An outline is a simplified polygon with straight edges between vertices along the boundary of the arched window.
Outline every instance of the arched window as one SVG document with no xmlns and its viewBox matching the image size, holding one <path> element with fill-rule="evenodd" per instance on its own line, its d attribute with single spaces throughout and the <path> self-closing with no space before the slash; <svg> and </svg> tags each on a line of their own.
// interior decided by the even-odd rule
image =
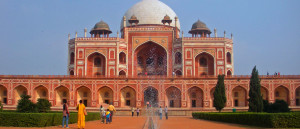
<svg viewBox="0 0 300 129">
<path fill-rule="evenodd" d="M 280 94 L 277 90 L 275 94 L 276 97 L 280 97 Z"/>
<path fill-rule="evenodd" d="M 234 97 L 239 97 L 238 92 L 234 92 Z"/>
<path fill-rule="evenodd" d="M 74 71 L 72 69 L 70 72 L 70 75 L 74 75 Z"/>
<path fill-rule="evenodd" d="M 119 63 L 122 64 L 126 64 L 126 54 L 123 52 L 122 51 L 119 55 Z"/>
<path fill-rule="evenodd" d="M 163 57 L 158 57 L 158 64 L 159 66 L 163 65 Z"/>
<path fill-rule="evenodd" d="M 197 93 L 193 92 L 192 91 L 191 98 L 196 98 L 196 94 Z"/>
<path fill-rule="evenodd" d="M 146 64 L 148 65 L 152 65 L 154 61 L 155 60 L 151 57 L 149 57 L 148 59 L 147 57 Z"/>
<path fill-rule="evenodd" d="M 126 94 L 126 98 L 130 98 L 131 97 L 130 92 L 127 92 Z"/>
<path fill-rule="evenodd" d="M 75 56 L 73 52 L 70 54 L 70 64 L 74 64 L 74 60 Z"/>
<path fill-rule="evenodd" d="M 181 64 L 182 62 L 182 54 L 178 52 L 175 54 L 175 64 Z"/>
<path fill-rule="evenodd" d="M 231 76 L 232 74 L 230 70 L 227 71 L 227 76 Z"/>
<path fill-rule="evenodd" d="M 227 64 L 231 64 L 232 63 L 231 56 L 231 55 L 228 51 L 226 55 L 227 59 Z"/>
<path fill-rule="evenodd" d="M 126 75 L 125 70 L 124 72 L 123 70 L 119 72 L 119 75 L 124 76 Z"/>
<path fill-rule="evenodd" d="M 181 76 L 182 74 L 183 73 L 179 70 L 177 70 L 176 73 L 176 75 Z"/>
<path fill-rule="evenodd" d="M 101 61 L 100 57 L 96 57 L 95 59 L 94 57 L 94 67 L 101 67 Z"/>
<path fill-rule="evenodd" d="M 141 65 L 143 64 L 143 58 L 139 56 L 138 59 L 138 64 Z"/>
<path fill-rule="evenodd" d="M 203 67 L 207 67 L 207 59 L 205 57 L 201 57 L 199 63 L 200 61 L 200 66 Z"/>
<path fill-rule="evenodd" d="M 109 92 L 105 92 L 104 97 L 107 98 L 109 97 Z"/>
</svg>

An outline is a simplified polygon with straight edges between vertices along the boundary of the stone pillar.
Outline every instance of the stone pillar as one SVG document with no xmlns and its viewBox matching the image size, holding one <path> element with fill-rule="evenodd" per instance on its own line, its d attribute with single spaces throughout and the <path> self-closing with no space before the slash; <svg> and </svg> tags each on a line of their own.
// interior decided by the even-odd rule
<svg viewBox="0 0 300 129">
<path fill-rule="evenodd" d="M 217 36 L 217 30 L 218 29 L 214 28 L 214 34 L 216 38 Z"/>
<path fill-rule="evenodd" d="M 87 28 L 85 28 L 84 31 L 84 36 L 86 39 Z"/>
</svg>

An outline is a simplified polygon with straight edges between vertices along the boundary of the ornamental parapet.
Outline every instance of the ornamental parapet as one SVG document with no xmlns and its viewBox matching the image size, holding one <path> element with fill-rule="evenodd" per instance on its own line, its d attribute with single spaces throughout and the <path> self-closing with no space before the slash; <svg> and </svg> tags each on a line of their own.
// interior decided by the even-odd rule
<svg viewBox="0 0 300 129">
<path fill-rule="evenodd" d="M 232 41 L 232 40 L 227 38 L 221 37 L 183 37 L 182 40 L 185 41 L 194 41 L 205 40 L 209 40 L 216 41 L 214 40 L 222 41 L 226 41 L 224 40 L 228 41 Z"/>
<path fill-rule="evenodd" d="M 114 41 L 119 39 L 116 37 L 103 37 L 97 38 L 91 37 L 93 38 L 89 37 L 79 37 L 74 39 L 77 41 L 107 41 L 112 40 L 110 41 L 114 40 Z"/>
<path fill-rule="evenodd" d="M 127 28 L 128 31 L 173 31 L 173 28 L 162 28 L 150 27 L 146 27 L 144 28 Z"/>
<path fill-rule="evenodd" d="M 118 80 L 119 79 L 129 79 L 138 80 L 136 79 L 145 80 L 162 80 L 175 79 L 188 80 L 211 79 L 216 79 L 219 77 L 215 76 L 201 76 L 197 77 L 189 76 L 136 76 L 132 77 L 122 76 L 82 76 L 62 75 L 0 75 L 0 82 L 2 78 L 3 79 L 100 79 L 104 80 L 105 79 L 109 80 L 114 79 Z M 260 75 L 259 77 L 262 79 L 300 79 L 300 75 Z M 251 75 L 234 75 L 230 76 L 225 76 L 225 79 L 250 79 L 251 77 Z"/>
</svg>

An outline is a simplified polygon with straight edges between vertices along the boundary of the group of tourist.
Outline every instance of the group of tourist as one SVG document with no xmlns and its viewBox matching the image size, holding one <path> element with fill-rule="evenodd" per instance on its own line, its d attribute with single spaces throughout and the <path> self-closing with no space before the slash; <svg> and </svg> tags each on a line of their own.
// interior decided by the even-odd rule
<svg viewBox="0 0 300 129">
<path fill-rule="evenodd" d="M 100 106 L 100 110 L 101 122 L 104 123 L 108 124 L 109 122 L 109 125 L 112 121 L 114 111 L 116 111 L 114 106 L 111 104 L 111 106 L 110 104 L 108 108 L 106 111 L 102 105 Z"/>
<path fill-rule="evenodd" d="M 78 117 L 77 123 L 78 127 L 78 129 L 84 129 L 85 127 L 85 117 L 87 114 L 87 112 L 85 106 L 82 101 L 83 100 L 80 100 L 78 105 L 77 105 Z M 103 124 L 105 119 L 106 121 L 105 123 L 107 124 L 112 122 L 113 114 L 116 111 L 114 106 L 111 104 L 110 104 L 106 112 L 104 108 L 101 104 L 100 111 L 101 121 Z M 69 128 L 68 123 L 69 118 L 70 114 L 68 108 L 67 102 L 64 99 L 63 104 L 63 115 L 62 128 L 64 128 L 64 124 L 66 123 L 66 128 Z"/>
<path fill-rule="evenodd" d="M 161 121 L 162 117 L 163 110 L 161 106 L 160 107 L 158 111 L 160 119 Z M 167 105 L 164 109 L 166 119 L 168 119 L 168 110 Z"/>
<path fill-rule="evenodd" d="M 112 103 L 111 103 L 107 109 L 107 111 L 101 104 L 100 109 L 101 123 L 103 123 L 110 124 L 112 121 L 113 115 L 116 110 Z M 78 106 L 77 104 L 78 118 L 78 129 L 84 129 L 85 125 L 85 117 L 87 114 L 87 112 L 85 106 L 82 101 L 83 100 L 80 100 Z M 70 114 L 66 100 L 64 100 L 63 103 L 63 117 L 62 126 L 64 129 L 64 125 L 66 122 L 66 128 L 69 128 L 68 123 L 69 118 Z M 138 108 L 137 107 L 136 111 L 134 107 L 131 108 L 132 116 L 132 117 L 134 116 L 134 112 L 136 112 L 138 117 L 140 113 L 140 109 Z M 162 118 L 163 110 L 161 106 L 160 107 L 158 110 L 158 113 L 161 120 Z M 164 109 L 166 119 L 168 119 L 168 110 L 167 105 Z M 148 107 L 148 104 L 147 105 Z"/>
<path fill-rule="evenodd" d="M 138 107 L 136 110 L 135 109 L 133 106 L 131 109 L 132 114 L 132 118 L 134 116 L 134 112 L 136 111 L 137 116 L 138 117 L 140 113 L 140 109 Z"/>
</svg>

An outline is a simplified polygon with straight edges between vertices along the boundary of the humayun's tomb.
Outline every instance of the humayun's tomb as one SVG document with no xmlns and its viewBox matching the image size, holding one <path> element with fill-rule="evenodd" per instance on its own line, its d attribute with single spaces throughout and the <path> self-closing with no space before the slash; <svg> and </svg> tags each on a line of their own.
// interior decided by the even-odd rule
<svg viewBox="0 0 300 129">
<path fill-rule="evenodd" d="M 176 14 L 170 7 L 158 0 L 143 0 L 130 8 L 121 19 L 120 33 L 116 32 L 118 37 L 110 37 L 111 31 L 108 24 L 103 21 L 96 23 L 94 27 L 89 31 L 90 35 L 87 37 L 87 29 L 84 29 L 84 37 L 77 37 L 77 32 L 74 39 L 69 37 L 68 43 L 69 53 L 68 75 L 57 76 L 5 75 L 0 75 L 0 100 L 4 104 L 4 108 L 11 109 L 15 108 L 19 99 L 22 94 L 26 94 L 30 95 L 33 102 L 40 98 L 48 99 L 52 103 L 53 109 L 58 109 L 62 107 L 63 100 L 68 100 L 70 107 L 75 107 L 80 99 L 91 109 L 97 109 L 101 105 L 107 106 L 108 103 L 111 103 L 120 110 L 130 109 L 128 107 L 144 107 L 147 102 L 155 106 L 167 106 L 174 110 L 199 111 L 215 110 L 213 106 L 213 94 L 217 81 L 217 75 L 225 74 L 225 84 L 227 101 L 225 110 L 234 108 L 242 110 L 248 108 L 247 104 L 250 76 L 235 75 L 233 43 L 232 35 L 227 38 L 225 32 L 218 37 L 216 28 L 212 31 L 202 21 L 198 20 L 192 25 L 188 33 L 184 33 L 180 28 L 180 21 Z M 290 106 L 294 110 L 300 109 L 300 75 L 265 75 L 261 77 L 261 90 L 264 99 L 274 102 L 277 99 L 285 100 Z"/>
</svg>

